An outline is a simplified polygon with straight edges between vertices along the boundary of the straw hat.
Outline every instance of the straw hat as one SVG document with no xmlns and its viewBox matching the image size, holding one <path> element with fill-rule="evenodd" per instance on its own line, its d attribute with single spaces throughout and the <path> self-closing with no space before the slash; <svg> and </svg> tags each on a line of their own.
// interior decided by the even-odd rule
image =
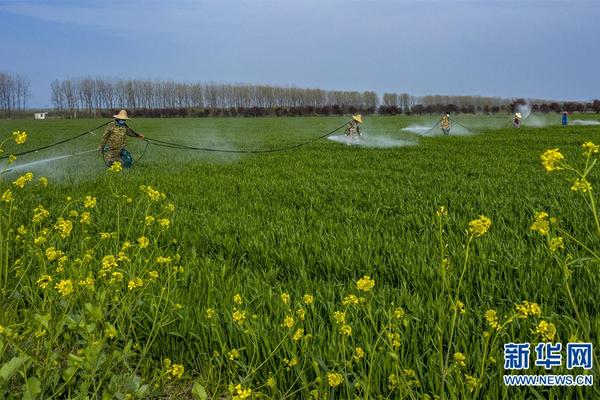
<svg viewBox="0 0 600 400">
<path fill-rule="evenodd" d="M 355 121 L 359 123 L 360 123 L 364 122 L 362 120 L 362 116 L 359 114 L 355 115 L 354 116 L 353 114 L 352 119 Z"/>
<path fill-rule="evenodd" d="M 126 110 L 121 110 L 117 115 L 113 115 L 114 118 L 117 119 L 124 120 L 128 120 L 129 118 Z"/>
<path fill-rule="evenodd" d="M 523 118 L 522 117 L 521 113 L 515 113 L 515 117 L 519 119 Z"/>
</svg>

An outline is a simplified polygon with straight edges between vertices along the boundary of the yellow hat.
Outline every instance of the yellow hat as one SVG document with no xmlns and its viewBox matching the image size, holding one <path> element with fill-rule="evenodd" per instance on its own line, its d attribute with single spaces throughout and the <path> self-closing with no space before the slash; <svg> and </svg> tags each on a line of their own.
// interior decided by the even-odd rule
<svg viewBox="0 0 600 400">
<path fill-rule="evenodd" d="M 523 118 L 522 117 L 521 113 L 515 113 L 515 117 L 519 119 Z"/>
<path fill-rule="evenodd" d="M 362 116 L 359 114 L 355 115 L 354 116 L 353 114 L 352 119 L 355 121 L 359 123 L 360 123 L 364 122 L 362 120 Z"/>
<path fill-rule="evenodd" d="M 126 110 L 121 110 L 117 115 L 113 115 L 114 118 L 117 119 L 124 120 L 128 120 L 129 118 Z"/>
</svg>

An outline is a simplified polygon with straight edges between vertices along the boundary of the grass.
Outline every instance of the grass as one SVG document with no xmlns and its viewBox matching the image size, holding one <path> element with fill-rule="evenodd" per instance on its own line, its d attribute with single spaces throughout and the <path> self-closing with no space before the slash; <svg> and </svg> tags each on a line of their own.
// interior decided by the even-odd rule
<svg viewBox="0 0 600 400">
<path fill-rule="evenodd" d="M 590 337 L 586 337 L 564 290 L 563 274 L 540 237 L 530 230 L 535 212 L 543 210 L 560 218 L 564 228 L 597 250 L 599 237 L 584 201 L 559 174 L 548 174 L 540 164 L 540 153 L 556 146 L 570 160 L 578 160 L 583 141 L 599 141 L 600 128 L 591 126 L 563 127 L 556 125 L 543 128 L 500 128 L 508 117 L 459 116 L 455 118 L 477 135 L 418 137 L 400 129 L 408 125 L 435 121 L 435 117 L 371 117 L 363 125 L 364 134 L 416 141 L 418 145 L 387 148 L 349 146 L 325 140 L 288 152 L 257 155 L 206 154 L 150 146 L 135 168 L 110 177 L 99 155 L 87 154 L 23 169 L 50 178 L 49 188 L 18 199 L 19 209 L 30 210 L 41 202 L 51 209 L 63 207 L 67 194 L 77 199 L 91 194 L 98 198 L 97 232 L 116 231 L 117 211 L 112 191 L 139 199 L 140 184 L 160 189 L 177 208 L 168 235 L 178 243 L 157 242 L 158 249 L 180 253 L 185 271 L 170 293 L 170 302 L 183 306 L 168 325 L 161 328 L 140 373 L 146 380 L 165 357 L 185 366 L 185 382 L 197 381 L 212 396 L 240 396 L 236 384 L 270 398 L 306 398 L 317 393 L 324 398 L 416 398 L 441 394 L 440 353 L 464 352 L 467 366 L 459 368 L 450 361 L 443 388 L 446 398 L 591 398 L 599 394 L 592 388 L 508 388 L 503 385 L 502 344 L 520 341 L 538 342 L 532 331 L 541 319 L 554 323 L 563 347 L 572 335 L 595 344 L 600 330 L 597 296 L 598 265 L 569 240 L 565 252 L 572 255 L 572 290 L 583 319 L 589 323 Z M 129 125 L 153 138 L 199 146 L 238 149 L 277 148 L 313 138 L 342 124 L 346 118 L 201 119 L 134 119 Z M 459 298 L 466 308 L 449 343 L 454 292 L 448 292 L 440 279 L 440 242 L 437 235 L 436 212 L 439 206 L 447 207 L 442 244 L 447 258 L 450 287 L 455 289 L 463 264 L 468 222 L 484 214 L 493 221 L 489 233 L 473 241 Z M 1 120 L 0 131 L 5 136 L 14 130 L 27 130 L 30 140 L 18 150 L 36 147 L 99 125 L 102 120 Z M 526 300 L 540 304 L 543 314 L 536 320 L 518 320 L 499 333 L 495 347 L 485 350 L 486 310 L 495 309 L 502 318 L 514 312 L 514 305 Z M 20 159 L 17 163 L 95 148 L 100 132 L 59 148 Z M 344 309 L 353 332 L 346 338 L 331 315 Z M 151 336 L 152 319 L 142 316 L 134 329 L 136 337 Z M 354 283 L 365 274 L 376 282 L 373 291 L 360 292 Z M 341 306 L 348 293 L 367 298 L 358 306 Z M 327 373 L 342 373 L 343 383 L 335 388 L 328 385 Z M 247 312 L 243 326 L 232 321 L 233 308 Z M 300 328 L 313 337 L 295 342 L 290 337 Z M 479 374 L 486 350 L 496 361 Z M 139 157 L 144 145 L 131 139 L 129 148 Z M 471 392 L 465 375 L 480 379 L 478 388 Z M 358 345 L 367 353 L 362 361 L 351 360 Z M 29 214 L 11 220 L 14 227 L 28 222 Z M 281 327 L 286 315 L 295 319 L 292 329 Z M 313 305 L 302 304 L 305 292 L 316 297 Z M 20 174 L 5 174 L 4 188 Z M 587 177 L 593 186 L 599 185 L 597 172 Z M 239 349 L 240 357 L 230 361 L 230 350 Z M 290 294 L 290 304 L 283 304 L 280 293 Z M 11 317 L 5 313 L 0 324 L 9 326 Z M 400 307 L 406 315 L 396 319 L 393 312 Z M 205 309 L 213 308 L 216 316 L 208 320 Z M 296 313 L 300 307 L 307 313 L 303 322 Z M 242 305 L 232 302 L 238 292 L 243 299 Z M 265 385 L 270 376 L 276 380 L 273 388 Z M 395 333 L 400 345 L 392 345 Z M 298 366 L 288 366 L 297 357 Z"/>
</svg>

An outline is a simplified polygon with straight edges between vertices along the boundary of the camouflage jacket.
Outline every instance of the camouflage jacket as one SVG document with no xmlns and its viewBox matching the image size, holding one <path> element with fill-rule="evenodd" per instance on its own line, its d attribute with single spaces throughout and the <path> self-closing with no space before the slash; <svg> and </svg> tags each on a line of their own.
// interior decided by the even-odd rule
<svg viewBox="0 0 600 400">
<path fill-rule="evenodd" d="M 345 135 L 348 136 L 360 136 L 360 129 L 357 122 L 353 120 L 351 120 L 346 126 L 345 131 Z"/>
<path fill-rule="evenodd" d="M 120 151 L 121 149 L 126 147 L 126 136 L 138 137 L 139 135 L 126 125 L 124 126 L 120 126 L 113 122 L 107 126 L 103 135 L 101 143 L 102 149 L 108 144 L 108 151 Z"/>
<path fill-rule="evenodd" d="M 444 129 L 450 129 L 450 121 L 448 116 L 443 116 L 441 122 L 441 128 Z"/>
</svg>

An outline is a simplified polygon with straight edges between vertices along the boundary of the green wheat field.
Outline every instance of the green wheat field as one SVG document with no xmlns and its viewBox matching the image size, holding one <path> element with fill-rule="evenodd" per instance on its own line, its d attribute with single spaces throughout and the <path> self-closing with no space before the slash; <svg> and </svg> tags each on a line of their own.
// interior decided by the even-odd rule
<svg viewBox="0 0 600 400">
<path fill-rule="evenodd" d="M 536 124 L 512 129 L 509 116 L 457 116 L 454 133 L 446 137 L 437 129 L 425 135 L 417 133 L 436 123 L 438 116 L 364 117 L 364 144 L 348 145 L 335 133 L 339 141 L 324 139 L 293 150 L 263 154 L 210 153 L 151 146 L 129 137 L 129 149 L 137 160 L 131 170 L 109 171 L 96 151 L 103 129 L 60 146 L 3 162 L 0 237 L 0 399 L 131 399 L 135 398 L 216 399 L 600 399 L 599 387 L 510 387 L 503 384 L 503 375 L 526 373 L 504 370 L 503 345 L 510 342 L 596 342 L 600 332 L 598 292 L 600 237 L 594 190 L 600 184 L 599 173 L 593 166 L 598 150 L 585 142 L 600 143 L 600 126 L 559 126 L 559 115 L 539 116 Z M 132 119 L 128 125 L 151 138 L 194 146 L 232 150 L 275 149 L 311 140 L 344 124 L 350 117 L 286 118 Z M 55 142 L 108 122 L 100 119 L 0 120 L 4 156 Z M 539 158 L 546 150 L 558 148 L 565 160 L 553 159 L 561 169 L 548 172 Z M 598 367 L 568 371 L 564 365 L 553 369 L 551 374 L 597 375 Z M 564 164 L 586 172 L 578 178 L 590 186 L 573 187 L 576 173 Z M 11 133 L 25 130 L 27 141 L 17 146 Z M 569 117 L 600 121 L 595 113 Z M 547 374 L 532 362 L 528 374 Z M 31 164 L 64 155 L 74 156 Z"/>
</svg>

